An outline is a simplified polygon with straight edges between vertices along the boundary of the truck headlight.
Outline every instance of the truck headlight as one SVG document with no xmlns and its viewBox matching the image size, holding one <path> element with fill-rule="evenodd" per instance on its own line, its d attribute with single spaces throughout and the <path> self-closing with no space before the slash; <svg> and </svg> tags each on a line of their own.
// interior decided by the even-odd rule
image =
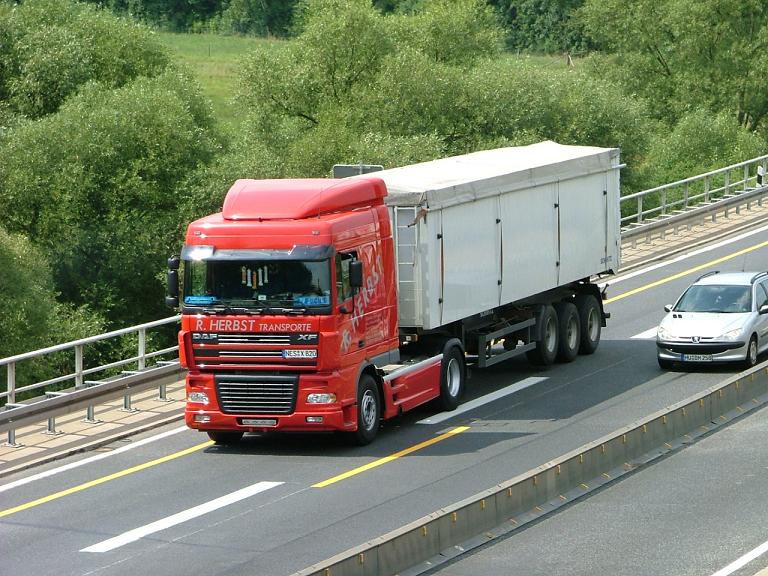
<svg viewBox="0 0 768 576">
<path fill-rule="evenodd" d="M 307 395 L 307 404 L 331 404 L 336 402 L 336 395 L 332 393 L 312 393 Z"/>
<path fill-rule="evenodd" d="M 192 392 L 188 395 L 187 400 L 189 403 L 193 403 L 207 405 L 209 404 L 209 400 L 208 395 L 204 392 Z"/>
</svg>

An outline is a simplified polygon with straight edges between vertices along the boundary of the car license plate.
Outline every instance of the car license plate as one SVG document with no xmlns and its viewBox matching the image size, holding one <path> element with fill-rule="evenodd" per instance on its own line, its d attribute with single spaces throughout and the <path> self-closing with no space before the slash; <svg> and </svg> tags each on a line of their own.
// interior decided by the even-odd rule
<svg viewBox="0 0 768 576">
<path fill-rule="evenodd" d="M 684 354 L 682 358 L 683 361 L 694 362 L 711 362 L 713 359 L 711 354 Z"/>
</svg>

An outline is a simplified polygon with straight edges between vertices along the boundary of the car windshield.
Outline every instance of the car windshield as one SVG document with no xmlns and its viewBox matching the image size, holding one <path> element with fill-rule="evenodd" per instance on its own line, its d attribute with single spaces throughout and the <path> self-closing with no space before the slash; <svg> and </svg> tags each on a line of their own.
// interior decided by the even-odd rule
<svg viewBox="0 0 768 576">
<path fill-rule="evenodd" d="M 673 309 L 678 312 L 701 312 L 724 313 L 741 313 L 750 312 L 752 308 L 751 286 L 743 285 L 693 285 L 685 292 Z"/>
<path fill-rule="evenodd" d="M 331 295 L 331 268 L 329 259 L 315 261 L 305 260 L 270 260 L 216 260 L 186 261 L 184 276 L 184 305 L 188 307 L 201 307 L 204 312 L 219 313 L 321 313 L 330 311 Z"/>
</svg>

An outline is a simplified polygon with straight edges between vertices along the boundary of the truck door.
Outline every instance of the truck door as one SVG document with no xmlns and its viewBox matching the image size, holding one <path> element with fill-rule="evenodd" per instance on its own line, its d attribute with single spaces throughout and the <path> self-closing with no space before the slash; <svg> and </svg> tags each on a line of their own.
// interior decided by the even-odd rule
<svg viewBox="0 0 768 576">
<path fill-rule="evenodd" d="M 599 173 L 559 182 L 557 186 L 557 195 L 559 242 L 559 285 L 588 277 L 596 271 L 608 268 L 605 264 L 608 251 L 607 240 L 609 236 L 606 178 L 605 173 Z"/>
</svg>

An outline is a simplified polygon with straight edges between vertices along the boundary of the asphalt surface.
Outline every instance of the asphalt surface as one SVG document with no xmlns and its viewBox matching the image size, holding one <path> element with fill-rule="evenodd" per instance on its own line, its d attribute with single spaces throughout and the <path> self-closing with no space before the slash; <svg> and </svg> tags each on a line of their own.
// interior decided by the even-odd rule
<svg viewBox="0 0 768 576">
<path fill-rule="evenodd" d="M 436 413 L 422 408 L 385 424 L 374 445 L 351 448 L 333 434 L 249 437 L 236 448 L 209 446 L 205 436 L 173 426 L 105 446 L 100 453 L 81 454 L 6 477 L 0 487 L 0 574 L 94 574 L 287 575 L 494 485 L 729 377 L 734 368 L 711 367 L 696 371 L 661 371 L 656 364 L 653 340 L 632 338 L 656 326 L 668 304 L 697 276 L 710 269 L 707 263 L 720 259 L 714 267 L 721 270 L 768 269 L 768 252 L 760 248 L 729 258 L 766 240 L 765 232 L 615 283 L 609 288 L 611 320 L 597 354 L 540 371 L 517 359 L 484 371 L 474 370 L 467 401 L 534 377 L 543 379 L 520 391 L 439 424 L 418 424 Z M 314 485 L 393 455 L 393 459 L 320 488 Z M 460 427 L 468 428 L 399 458 L 397 453 Z M 141 439 L 168 431 L 167 437 L 141 445 Z M 54 469 L 79 462 L 84 464 L 54 473 Z M 52 475 L 34 478 L 47 470 Z"/>
<path fill-rule="evenodd" d="M 530 576 L 610 574 L 614 576 L 645 576 L 651 574 L 673 574 L 677 576 L 704 576 L 719 575 L 751 576 L 768 567 L 768 556 L 747 557 L 742 567 L 728 567 L 768 541 L 765 519 L 768 512 L 768 411 L 761 409 L 650 466 L 642 469 L 559 511 L 495 543 L 464 555 L 458 560 L 426 573 L 433 576 L 484 576 L 496 574 Z"/>
</svg>

